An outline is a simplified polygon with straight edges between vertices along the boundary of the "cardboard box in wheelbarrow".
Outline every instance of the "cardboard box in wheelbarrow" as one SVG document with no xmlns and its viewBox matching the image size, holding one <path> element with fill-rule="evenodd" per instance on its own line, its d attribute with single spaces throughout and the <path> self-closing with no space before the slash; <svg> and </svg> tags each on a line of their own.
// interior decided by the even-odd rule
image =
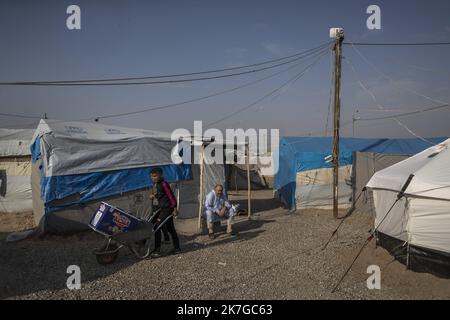
<svg viewBox="0 0 450 320">
<path fill-rule="evenodd" d="M 118 208 L 110 205 L 104 202 L 103 201 L 98 210 L 92 218 L 89 226 L 95 231 L 107 237 L 111 237 L 115 240 L 124 244 L 138 241 L 152 237 L 152 228 L 150 223 Z"/>
</svg>

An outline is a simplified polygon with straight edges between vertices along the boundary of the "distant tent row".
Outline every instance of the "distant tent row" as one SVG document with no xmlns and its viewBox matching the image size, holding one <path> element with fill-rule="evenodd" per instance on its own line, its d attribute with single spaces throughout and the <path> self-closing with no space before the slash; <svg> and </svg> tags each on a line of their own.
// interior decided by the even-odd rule
<svg viewBox="0 0 450 320">
<path fill-rule="evenodd" d="M 227 184 L 226 165 L 216 164 L 174 164 L 171 157 L 176 142 L 170 140 L 170 134 L 155 131 L 125 128 L 95 123 L 72 122 L 41 120 L 33 139 L 31 147 L 32 152 L 32 180 L 33 208 L 36 225 L 43 231 L 60 233 L 84 230 L 102 200 L 140 216 L 147 215 L 152 206 L 148 194 L 152 184 L 149 177 L 150 170 L 155 166 L 162 167 L 166 181 L 174 184 L 178 198 L 180 218 L 199 217 L 202 209 L 205 193 L 210 191 L 216 183 Z M 206 145 L 214 144 L 221 148 L 225 142 L 201 138 L 186 137 L 184 143 L 188 143 L 194 150 L 199 150 L 202 160 L 209 156 L 203 152 Z M 250 212 L 250 201 L 248 200 L 248 212 Z M 201 148 L 194 149 L 199 144 Z"/>
<path fill-rule="evenodd" d="M 374 174 L 367 185 L 372 190 L 376 214 L 375 219 L 375 225 L 377 232 L 378 243 L 387 249 L 395 256 L 406 263 L 409 268 L 415 271 L 429 272 L 450 277 L 450 138 L 444 142 L 429 148 L 407 159 L 397 163 Z M 403 196 L 397 202 L 397 196 L 406 185 Z M 412 179 L 407 186 L 408 178 Z"/>
<path fill-rule="evenodd" d="M 332 147 L 332 137 L 284 137 L 280 139 L 279 154 L 279 169 L 275 177 L 274 188 L 279 199 L 290 209 L 305 209 L 309 208 L 328 209 L 332 208 L 332 164 L 329 160 Z M 420 139 L 376 139 L 344 138 L 340 137 L 339 172 L 339 208 L 349 208 L 355 199 L 355 194 L 359 192 L 358 188 L 364 186 L 375 171 L 422 151 L 432 144 Z M 447 138 L 433 138 L 428 140 L 434 143 L 440 143 Z"/>
<path fill-rule="evenodd" d="M 3 213 L 20 213 L 32 211 L 32 202 L 30 178 L 31 172 L 31 154 L 29 146 L 34 132 L 32 129 L 0 129 L 0 215 Z"/>
</svg>

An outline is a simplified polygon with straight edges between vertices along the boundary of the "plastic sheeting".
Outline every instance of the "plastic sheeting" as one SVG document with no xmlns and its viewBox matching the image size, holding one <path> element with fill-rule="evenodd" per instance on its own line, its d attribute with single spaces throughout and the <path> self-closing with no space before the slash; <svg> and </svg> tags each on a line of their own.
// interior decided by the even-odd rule
<svg viewBox="0 0 450 320">
<path fill-rule="evenodd" d="M 229 190 L 247 190 L 248 188 L 247 170 L 246 165 L 239 165 L 228 165 L 226 168 L 227 180 L 226 184 Z M 268 188 L 267 184 L 259 169 L 258 165 L 251 165 L 249 169 L 250 173 L 250 182 L 251 190 L 259 190 Z"/>
<path fill-rule="evenodd" d="M 450 200 L 450 138 L 444 142 L 438 145 L 432 147 L 405 160 L 376 173 L 367 184 L 368 188 L 385 189 L 396 191 L 400 191 L 410 174 L 414 174 L 414 177 L 406 190 L 406 194 L 416 196 Z"/>
<path fill-rule="evenodd" d="M 44 231 L 74 231 L 89 220 L 91 211 L 101 201 L 107 199 L 119 199 L 123 210 L 132 210 L 133 201 L 126 195 L 132 195 L 132 199 L 139 191 L 148 194 L 147 190 L 153 185 L 149 176 L 151 169 L 157 166 L 162 168 L 167 182 L 175 182 L 192 179 L 191 164 L 174 164 L 171 157 L 176 142 L 170 140 L 169 134 L 159 132 L 111 126 L 95 123 L 70 122 L 42 120 L 35 133 L 31 147 L 33 164 L 33 206 L 36 221 Z"/>
<path fill-rule="evenodd" d="M 374 190 L 373 194 L 376 213 L 374 225 L 378 227 L 378 231 L 390 236 L 404 241 L 408 241 L 408 222 L 409 220 L 407 212 L 407 207 L 408 203 L 405 198 L 401 198 L 396 204 L 397 193 L 387 190 Z M 386 215 L 394 203 L 395 203 L 394 207 L 391 210 L 388 215 Z"/>
<path fill-rule="evenodd" d="M 333 203 L 333 190 L 332 186 L 333 178 L 333 169 L 328 168 L 304 171 L 297 173 L 296 186 L 296 201 L 297 209 L 306 209 L 310 208 L 323 209 L 332 209 Z M 351 175 L 351 165 L 347 166 L 343 166 L 339 168 L 339 178 L 338 185 L 339 189 L 338 198 L 338 203 L 341 208 L 347 208 L 351 206 L 352 196 L 352 189 L 349 183 Z"/>
<path fill-rule="evenodd" d="M 99 124 L 76 122 L 68 122 L 41 120 L 36 132 L 33 145 L 38 138 L 40 142 L 39 150 L 33 147 L 33 160 L 38 156 L 34 153 L 39 152 L 44 161 L 44 168 L 43 172 L 45 176 L 72 175 L 104 171 L 108 171 L 168 164 L 173 164 L 171 157 L 172 148 L 175 146 L 175 142 L 171 141 L 169 134 L 156 133 L 148 130 L 141 130 L 110 126 Z"/>
<path fill-rule="evenodd" d="M 34 130 L 32 129 L 0 129 L 0 157 L 30 156 L 30 143 L 33 136 Z"/>
<path fill-rule="evenodd" d="M 85 202 L 127 192 L 144 188 L 151 188 L 153 184 L 150 178 L 150 172 L 153 167 L 128 169 L 77 175 L 42 177 L 42 198 L 45 203 L 51 203 L 52 201 L 64 199 L 76 195 L 75 202 Z M 166 165 L 161 167 L 163 170 L 165 179 L 169 182 L 174 182 L 182 180 L 188 180 L 192 178 L 191 174 L 190 165 Z M 50 205 L 54 207 L 50 210 L 56 210 L 59 205 Z M 73 203 L 75 199 L 70 199 L 67 204 Z"/>
<path fill-rule="evenodd" d="M 403 160 L 408 158 L 408 155 L 388 155 L 370 152 L 355 152 L 354 155 L 352 168 L 353 196 L 354 202 L 362 190 L 374 174 L 379 171 Z M 359 198 L 356 203 L 354 203 L 355 208 L 360 212 L 371 214 L 375 215 L 375 210 L 373 198 L 373 194 L 371 190 L 366 190 Z"/>
<path fill-rule="evenodd" d="M 29 176 L 8 176 L 6 182 L 3 177 L 0 177 L 1 182 L 0 182 L 2 191 L 0 193 L 0 214 L 5 212 L 12 213 L 24 212 L 28 211 L 32 211 L 32 195 Z"/>
<path fill-rule="evenodd" d="M 14 213 L 32 211 L 31 190 L 30 177 L 31 171 L 30 142 L 32 138 L 34 130 L 30 129 L 0 129 L 0 212 Z"/>
<path fill-rule="evenodd" d="M 410 238 L 410 244 L 423 247 L 450 253 L 450 201 L 418 198 L 411 198 L 410 201 L 408 213 L 410 218 L 409 228 Z"/>
<path fill-rule="evenodd" d="M 331 154 L 332 150 L 332 137 L 284 137 L 280 139 L 279 160 L 279 169 L 275 177 L 274 185 L 281 200 L 290 208 L 295 208 L 296 173 L 299 172 L 322 168 L 332 168 L 332 162 L 327 162 L 325 158 Z M 340 146 L 339 165 L 343 166 L 352 164 L 354 151 L 371 152 L 386 154 L 408 155 L 417 153 L 427 148 L 430 144 L 420 139 L 374 139 L 344 138 L 340 138 Z M 439 143 L 447 138 L 429 138 L 430 142 Z"/>
<path fill-rule="evenodd" d="M 450 253 L 450 139 L 438 145 L 434 146 L 378 172 L 370 179 L 367 186 L 373 190 L 375 202 L 376 218 L 375 223 L 382 220 L 410 175 L 414 176 L 405 191 L 405 195 L 394 207 L 380 227 L 380 231 L 390 236 L 407 241 L 412 245 Z"/>
<path fill-rule="evenodd" d="M 31 171 L 31 163 L 30 156 L 20 156 L 22 157 L 6 158 L 0 158 L 0 213 L 3 212 L 13 213 L 30 211 L 32 210 L 30 177 Z"/>
<path fill-rule="evenodd" d="M 45 204 L 75 196 L 71 201 L 65 201 L 65 205 L 77 202 L 84 202 L 144 188 L 151 187 L 152 183 L 149 177 L 150 169 L 156 166 L 161 166 L 168 182 L 191 179 L 190 165 L 185 164 L 177 165 L 173 164 L 171 155 L 175 142 L 171 141 L 169 134 L 151 131 L 110 126 L 93 123 L 71 122 L 41 120 L 34 137 L 34 141 L 31 148 L 33 160 L 41 159 L 40 173 L 41 179 L 41 198 Z"/>
</svg>

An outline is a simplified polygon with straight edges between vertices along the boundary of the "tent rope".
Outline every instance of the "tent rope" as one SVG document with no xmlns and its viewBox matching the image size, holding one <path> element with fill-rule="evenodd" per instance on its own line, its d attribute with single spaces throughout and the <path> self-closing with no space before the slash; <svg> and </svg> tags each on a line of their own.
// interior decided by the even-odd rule
<svg viewBox="0 0 450 320">
<path fill-rule="evenodd" d="M 405 193 L 406 190 L 414 176 L 414 174 L 410 174 L 410 175 L 400 191 L 397 195 L 396 199 L 392 205 L 378 225 L 374 228 L 370 234 L 371 235 L 367 238 L 355 257 L 352 262 L 342 276 L 339 281 L 336 285 L 330 293 L 334 293 L 347 275 L 362 252 L 367 245 L 374 237 L 374 236 L 378 229 L 385 220 L 394 207 L 401 198 L 404 197 Z"/>
<path fill-rule="evenodd" d="M 331 241 L 335 234 L 337 234 L 338 231 L 347 218 L 353 213 L 355 209 L 355 205 L 358 201 L 361 195 L 365 192 L 366 188 L 365 186 L 360 192 L 354 203 L 345 216 L 344 216 L 339 219 L 342 219 L 338 226 L 337 227 L 332 233 L 332 234 L 328 240 L 323 247 L 322 250 L 325 250 Z"/>
</svg>

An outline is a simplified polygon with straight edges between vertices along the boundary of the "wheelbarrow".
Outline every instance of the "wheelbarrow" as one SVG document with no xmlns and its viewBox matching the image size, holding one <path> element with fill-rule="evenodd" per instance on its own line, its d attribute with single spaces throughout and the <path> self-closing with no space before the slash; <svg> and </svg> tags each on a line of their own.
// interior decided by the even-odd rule
<svg viewBox="0 0 450 320">
<path fill-rule="evenodd" d="M 99 208 L 90 221 L 89 226 L 96 232 L 106 237 L 104 243 L 100 248 L 93 249 L 93 253 L 96 257 L 97 262 L 102 265 L 107 265 L 115 262 L 121 248 L 127 247 L 137 258 L 144 259 L 148 257 L 150 253 L 150 248 L 154 239 L 154 235 L 172 216 L 168 216 L 161 224 L 154 225 L 154 220 L 160 209 L 153 211 L 142 217 L 135 216 L 105 202 L 102 202 Z"/>
</svg>

